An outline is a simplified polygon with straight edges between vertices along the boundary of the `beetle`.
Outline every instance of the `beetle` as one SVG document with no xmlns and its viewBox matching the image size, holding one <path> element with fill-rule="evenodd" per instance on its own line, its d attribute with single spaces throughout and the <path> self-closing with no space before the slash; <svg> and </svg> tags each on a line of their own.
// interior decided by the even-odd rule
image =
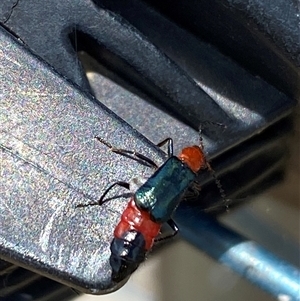
<svg viewBox="0 0 300 301">
<path fill-rule="evenodd" d="M 79 204 L 77 207 L 83 207 L 97 205 L 102 205 L 109 200 L 103 200 L 108 193 L 114 186 L 120 186 L 130 190 L 133 194 L 128 203 L 114 231 L 114 237 L 111 243 L 110 250 L 111 250 L 110 263 L 112 270 L 112 281 L 119 282 L 129 277 L 145 259 L 146 255 L 153 246 L 154 242 L 175 236 L 178 232 L 178 228 L 176 224 L 172 219 L 172 215 L 181 201 L 185 193 L 195 182 L 198 172 L 203 169 L 208 169 L 212 172 L 223 199 L 225 195 L 219 180 L 215 177 L 214 172 L 206 158 L 203 149 L 203 144 L 200 127 L 200 144 L 183 148 L 178 156 L 173 156 L 173 140 L 168 138 L 156 145 L 160 147 L 168 143 L 168 158 L 162 166 L 158 167 L 155 162 L 140 153 L 130 150 L 115 148 L 109 143 L 100 137 L 94 137 L 100 142 L 109 147 L 111 151 L 123 155 L 127 155 L 134 156 L 157 169 L 148 179 L 138 178 L 133 179 L 130 183 L 118 181 L 110 185 L 105 191 L 97 203 Z M 161 238 L 156 239 L 160 232 L 161 226 L 166 222 L 174 232 L 172 234 Z"/>
</svg>

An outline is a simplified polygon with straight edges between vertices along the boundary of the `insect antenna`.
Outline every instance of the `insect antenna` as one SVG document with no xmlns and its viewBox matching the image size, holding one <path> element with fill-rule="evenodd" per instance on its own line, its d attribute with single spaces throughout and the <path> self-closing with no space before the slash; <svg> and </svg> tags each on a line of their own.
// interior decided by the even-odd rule
<svg viewBox="0 0 300 301">
<path fill-rule="evenodd" d="M 205 163 L 208 170 L 211 174 L 213 178 L 220 193 L 221 198 L 226 208 L 226 210 L 229 210 L 227 197 L 220 180 L 218 178 L 215 171 L 211 166 L 205 156 L 206 163 L 205 161 Z M 205 121 L 199 125 L 199 145 L 203 152 L 204 152 L 203 133 L 203 129 L 205 124 L 209 124 L 225 128 L 227 127 L 223 124 L 209 121 Z"/>
</svg>

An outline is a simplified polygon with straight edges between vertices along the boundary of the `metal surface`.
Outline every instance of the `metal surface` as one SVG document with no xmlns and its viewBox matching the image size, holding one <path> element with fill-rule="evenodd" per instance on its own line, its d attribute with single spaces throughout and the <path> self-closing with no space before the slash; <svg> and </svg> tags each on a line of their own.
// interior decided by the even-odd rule
<svg viewBox="0 0 300 301">
<path fill-rule="evenodd" d="M 49 279 L 45 277 L 41 277 L 37 278 L 37 274 L 32 272 L 31 273 L 34 278 L 32 278 L 33 282 L 30 283 L 28 276 L 23 274 L 23 269 L 20 268 L 16 271 L 17 272 L 7 276 L 6 282 L 3 282 L 3 285 L 7 285 L 6 290 L 0 290 L 0 300 L 5 301 L 24 301 L 28 300 L 45 301 L 53 301 L 58 300 L 62 301 L 73 300 L 78 295 L 68 287 L 57 282 Z M 11 280 L 18 281 L 18 283 L 11 283 Z M 19 277 L 16 275 L 19 271 L 20 273 L 19 275 L 24 277 Z"/>
<path fill-rule="evenodd" d="M 209 218 L 203 214 L 185 206 L 181 206 L 175 214 L 182 233 L 186 238 L 190 242 L 214 258 L 232 269 L 273 296 L 278 300 L 288 300 L 293 301 L 300 300 L 300 271 L 295 267 L 282 260 L 255 243 L 219 224 L 216 220 Z"/>
<path fill-rule="evenodd" d="M 142 165 L 110 152 L 92 137 L 98 135 L 124 147 L 137 149 L 160 163 L 162 162 L 154 148 L 141 136 L 104 107 L 80 92 L 27 52 L 2 30 L 0 51 L 1 85 L 1 164 L 1 218 L 0 253 L 2 258 L 56 279 L 70 286 L 74 286 L 91 293 L 107 292 L 118 285 L 110 282 L 109 247 L 112 231 L 124 203 L 119 199 L 113 202 L 112 208 L 105 206 L 96 208 L 76 209 L 76 204 L 97 200 L 105 188 L 112 182 L 121 178 L 128 181 L 137 174 L 147 176 L 152 170 Z"/>
<path fill-rule="evenodd" d="M 75 50 L 84 50 L 125 81 L 148 95 L 166 109 L 168 114 L 172 114 L 195 129 L 205 120 L 220 122 L 227 126 L 227 130 L 221 135 L 212 130 L 209 134 L 214 143 L 207 146 L 210 155 L 221 153 L 262 130 L 287 114 L 291 106 L 291 100 L 259 78 L 251 75 L 215 50 L 209 44 L 201 43 L 156 13 L 145 8 L 141 10 L 149 20 L 146 24 L 153 24 L 152 32 L 136 25 L 143 33 L 139 31 L 124 19 L 110 10 L 101 7 L 102 3 L 98 2 L 98 7 L 93 1 L 81 0 L 76 2 L 64 1 L 47 2 L 21 1 L 13 9 L 11 16 L 7 19 L 7 9 L 2 18 L 6 26 L 24 41 L 32 50 L 51 64 L 60 72 L 87 90 L 86 85 L 82 85 L 83 72 L 77 59 Z M 176 39 L 167 38 L 170 47 L 165 46 L 163 29 L 161 23 L 175 34 Z M 183 69 L 184 62 L 177 62 L 181 55 L 184 55 L 189 70 Z M 185 43 L 189 45 L 190 52 L 188 55 Z M 152 33 L 156 30 L 162 35 Z M 180 49 L 178 54 L 173 49 Z M 73 41 L 74 50 L 69 39 Z"/>
<path fill-rule="evenodd" d="M 107 293 L 123 285 L 110 282 L 109 247 L 113 230 L 127 199 L 119 198 L 107 206 L 77 209 L 75 204 L 97 200 L 108 185 L 117 180 L 128 180 L 137 175 L 149 176 L 152 170 L 130 159 L 112 153 L 92 138 L 97 135 L 122 148 L 136 149 L 161 164 L 164 156 L 150 143 L 89 95 L 82 93 L 52 70 L 50 66 L 40 62 L 6 33 L 0 30 L 1 138 L 1 196 L 0 257 L 88 293 Z M 258 77 L 250 74 L 207 44 L 199 41 L 194 37 L 151 10 L 143 10 L 148 21 L 138 28 L 140 32 L 119 16 L 86 0 L 74 2 L 66 1 L 30 1 L 1 2 L 3 24 L 33 51 L 86 91 L 90 90 L 76 55 L 76 50 L 84 49 L 98 60 L 107 74 L 114 79 L 122 79 L 124 86 L 134 87 L 158 101 L 166 112 L 159 111 L 141 104 L 141 98 L 130 99 L 134 96 L 122 90 L 125 105 L 118 107 L 124 118 L 129 115 L 133 116 L 132 123 L 138 130 L 149 119 L 151 125 L 142 129 L 143 134 L 151 133 L 153 142 L 160 140 L 155 134 L 170 136 L 167 116 L 173 114 L 194 128 L 188 127 L 177 120 L 173 123 L 181 130 L 182 135 L 175 138 L 177 148 L 184 144 L 198 143 L 197 126 L 205 120 L 221 122 L 227 126 L 226 130 L 211 128 L 206 132 L 205 147 L 209 158 L 222 154 L 214 162 L 214 167 L 231 195 L 269 186 L 262 181 L 279 179 L 284 166 L 286 126 L 276 122 L 291 113 L 295 102 Z M 100 101 L 113 102 L 118 100 L 119 86 L 104 79 L 98 90 L 107 95 L 97 94 Z M 221 197 L 209 188 L 200 210 L 205 209 Z M 202 186 L 213 179 L 203 173 L 199 179 Z M 163 36 L 164 26 L 172 31 L 172 35 Z M 265 136 L 257 134 L 274 124 Z M 226 149 L 231 149 L 239 143 L 239 149 L 224 153 Z M 144 24 L 153 24 L 152 30 Z M 245 141 L 251 136 L 253 141 Z M 116 196 L 123 193 L 116 191 Z"/>
<path fill-rule="evenodd" d="M 300 58 L 299 54 L 300 44 L 300 32 L 299 28 L 300 18 L 300 9 L 298 1 L 290 0 L 275 0 L 271 2 L 263 0 L 213 0 L 208 2 L 204 0 L 194 1 L 170 1 L 144 0 L 149 4 L 172 21 L 192 33 L 199 39 L 209 42 L 253 74 L 258 74 L 267 81 L 293 98 L 300 99 L 299 77 L 300 73 Z M 132 0 L 132 4 L 127 6 L 128 1 L 105 1 L 109 7 L 117 7 L 119 11 L 126 11 L 127 15 L 134 16 L 134 10 L 129 7 L 140 1 Z"/>
<path fill-rule="evenodd" d="M 2 260 L 0 260 L 0 300 L 11 301 L 24 301 L 29 299 L 39 301 L 64 300 L 64 301 L 73 299 L 77 294 L 68 287 L 59 283 L 42 276 L 38 274 L 22 268 L 16 266 Z"/>
</svg>

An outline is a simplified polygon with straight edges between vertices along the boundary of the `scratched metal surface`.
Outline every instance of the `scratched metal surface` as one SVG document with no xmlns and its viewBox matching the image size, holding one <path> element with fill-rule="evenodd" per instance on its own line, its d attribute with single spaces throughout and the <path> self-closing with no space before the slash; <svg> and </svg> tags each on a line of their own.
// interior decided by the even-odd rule
<svg viewBox="0 0 300 301">
<path fill-rule="evenodd" d="M 146 140 L 121 121 L 104 107 L 96 105 L 94 100 L 89 96 L 81 93 L 40 62 L 28 54 L 6 35 L 0 31 L 1 116 L 1 175 L 2 179 L 1 190 L 0 252 L 5 260 L 9 260 L 84 291 L 92 293 L 106 293 L 121 286 L 110 282 L 109 245 L 114 227 L 126 200 L 119 198 L 106 206 L 97 208 L 75 209 L 76 204 L 96 200 L 110 183 L 116 180 L 128 180 L 137 174 L 146 176 L 153 171 L 129 159 L 112 154 L 104 147 L 94 140 L 92 136 L 99 135 L 117 145 L 138 150 L 149 156 L 159 163 L 163 156 Z M 241 82 L 231 83 L 231 76 L 219 76 L 227 79 L 226 83 L 213 80 L 222 90 L 219 94 L 206 90 L 231 119 L 224 135 L 217 134 L 218 140 L 205 140 L 206 149 L 210 155 L 219 153 L 230 147 L 235 143 L 261 131 L 270 124 L 288 114 L 292 105 L 285 95 L 243 71 L 244 84 L 251 90 L 244 90 Z M 183 100 L 188 91 L 193 95 L 203 95 L 202 90 L 195 84 L 191 87 L 190 79 L 178 73 L 183 83 L 179 90 L 185 90 Z M 181 140 L 198 143 L 198 134 L 188 126 L 190 132 L 183 130 Z M 239 88 L 241 94 L 237 94 L 235 102 L 228 98 L 224 92 L 229 86 Z M 145 125 L 145 115 L 150 119 L 151 107 L 149 112 L 142 111 L 136 124 Z M 150 128 L 166 127 L 166 119 L 160 118 L 161 123 Z M 194 110 L 203 119 L 206 109 L 205 104 L 202 111 Z M 253 108 L 246 108 L 245 96 Z M 131 103 L 130 109 L 136 109 L 135 104 Z M 171 62 L 163 58 L 167 66 Z M 145 106 L 141 105 L 140 111 L 145 110 Z M 263 103 L 264 95 L 268 106 Z M 228 71 L 226 63 L 222 68 Z M 210 78 L 204 73 L 203 77 Z M 196 68 L 203 72 L 203 68 Z M 219 59 L 216 64 L 220 65 Z"/>
<path fill-rule="evenodd" d="M 97 135 L 125 147 L 141 151 L 160 163 L 162 159 L 161 155 L 142 137 L 103 106 L 96 104 L 94 99 L 80 92 L 69 83 L 28 53 L 5 33 L 1 31 L 0 62 L 1 85 L 0 100 L 0 120 L 1 124 L 0 139 L 1 156 L 0 161 L 1 182 L 0 189 L 0 254 L 3 259 L 31 269 L 52 278 L 58 279 L 65 284 L 95 293 L 104 293 L 116 288 L 110 279 L 109 248 L 113 228 L 124 204 L 120 198 L 105 206 L 80 209 L 74 207 L 80 203 L 86 203 L 97 200 L 108 184 L 120 179 L 128 180 L 137 174 L 148 175 L 151 169 L 131 160 L 115 154 L 92 138 Z"/>
</svg>

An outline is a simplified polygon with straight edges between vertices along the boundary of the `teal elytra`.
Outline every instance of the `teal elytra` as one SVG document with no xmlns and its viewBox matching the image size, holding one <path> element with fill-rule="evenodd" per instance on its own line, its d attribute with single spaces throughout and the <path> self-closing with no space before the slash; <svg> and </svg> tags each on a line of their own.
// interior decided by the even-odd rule
<svg viewBox="0 0 300 301">
<path fill-rule="evenodd" d="M 149 212 L 153 221 L 163 223 L 168 221 L 179 204 L 186 190 L 195 179 L 196 175 L 190 168 L 177 157 L 173 156 L 168 159 L 135 193 L 134 198 L 136 205 L 141 209 Z"/>
</svg>

